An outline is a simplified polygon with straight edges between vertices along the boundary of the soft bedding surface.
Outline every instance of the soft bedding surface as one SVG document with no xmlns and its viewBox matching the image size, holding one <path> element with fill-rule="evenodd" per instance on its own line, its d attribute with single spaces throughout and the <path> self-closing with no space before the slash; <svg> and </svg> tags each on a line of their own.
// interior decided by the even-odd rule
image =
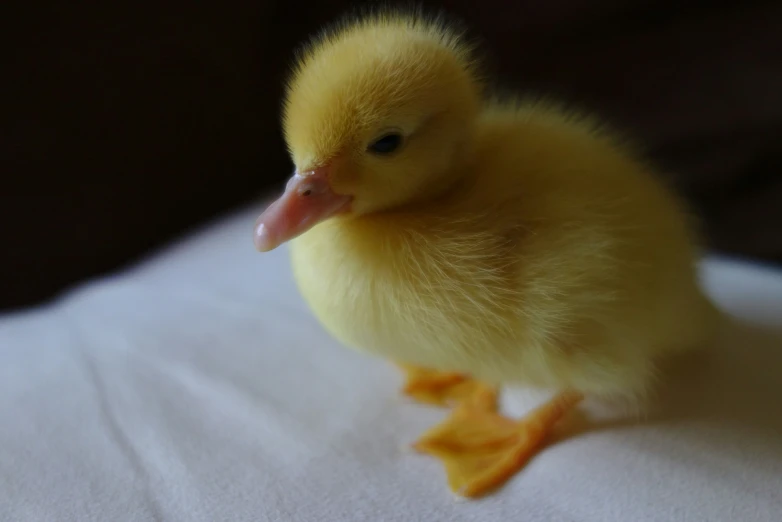
<svg viewBox="0 0 782 522">
<path fill-rule="evenodd" d="M 398 396 L 400 377 L 392 366 L 341 347 L 322 331 L 294 289 L 285 248 L 263 256 L 253 251 L 251 232 L 254 211 L 237 213 L 128 271 L 78 288 L 49 306 L 0 318 L 0 521 L 352 521 L 359 522 L 634 521 L 782 521 L 782 273 L 717 258 L 704 264 L 704 278 L 713 297 L 732 317 L 706 366 L 673 388 L 674 406 L 667 417 L 638 424 L 607 426 L 552 444 L 503 490 L 479 502 L 456 502 L 448 491 L 438 462 L 403 450 L 410 441 L 444 416 L 444 412 L 407 403 Z"/>
</svg>

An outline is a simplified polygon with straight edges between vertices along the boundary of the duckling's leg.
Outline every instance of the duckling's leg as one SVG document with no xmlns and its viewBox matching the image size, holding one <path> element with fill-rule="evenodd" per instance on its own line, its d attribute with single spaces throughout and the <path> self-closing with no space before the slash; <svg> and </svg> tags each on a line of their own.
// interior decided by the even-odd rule
<svg viewBox="0 0 782 522">
<path fill-rule="evenodd" d="M 398 364 L 406 376 L 406 381 L 402 389 L 403 393 L 422 403 L 448 407 L 465 403 L 474 403 L 487 411 L 497 411 L 497 389 L 461 374 L 452 372 L 443 372 L 402 364 Z"/>
<path fill-rule="evenodd" d="M 474 403 L 465 403 L 456 408 L 447 420 L 423 435 L 414 445 L 415 450 L 433 455 L 444 462 L 450 488 L 455 492 L 466 497 L 478 497 L 503 484 L 519 471 L 543 444 L 548 434 L 557 421 L 583 399 L 583 394 L 568 391 L 561 393 L 520 420 L 514 421 L 504 417 L 493 410 L 482 408 Z"/>
</svg>

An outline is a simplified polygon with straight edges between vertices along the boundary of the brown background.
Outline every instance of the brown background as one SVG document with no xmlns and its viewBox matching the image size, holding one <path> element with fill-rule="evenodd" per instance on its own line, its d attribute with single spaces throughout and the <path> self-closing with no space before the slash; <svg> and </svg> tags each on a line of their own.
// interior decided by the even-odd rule
<svg viewBox="0 0 782 522">
<path fill-rule="evenodd" d="M 208 219 L 278 186 L 291 169 L 278 131 L 281 87 L 294 46 L 325 22 L 342 12 L 348 2 L 235 0 L 221 3 L 119 1 L 90 4 L 61 1 L 18 5 L 14 16 L 3 17 L 13 44 L 2 75 L 12 94 L 4 96 L 0 152 L 4 165 L 1 216 L 4 246 L 0 258 L 0 309 L 35 304 L 88 277 L 114 270 Z M 707 220 L 710 245 L 720 251 L 772 262 L 782 262 L 782 2 L 692 2 L 684 9 L 679 2 L 630 0 L 485 1 L 429 2 L 465 19 L 483 41 L 493 69 L 506 87 L 550 93 L 600 112 L 647 143 L 650 155 L 662 166 Z"/>
</svg>

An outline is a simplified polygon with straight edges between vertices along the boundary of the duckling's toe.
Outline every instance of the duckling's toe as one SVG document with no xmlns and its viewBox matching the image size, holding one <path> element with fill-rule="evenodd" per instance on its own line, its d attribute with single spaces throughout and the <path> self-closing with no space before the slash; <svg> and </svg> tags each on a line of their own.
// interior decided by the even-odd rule
<svg viewBox="0 0 782 522">
<path fill-rule="evenodd" d="M 481 408 L 494 411 L 497 407 L 497 392 L 495 388 L 461 374 L 453 372 L 444 372 L 407 365 L 400 364 L 399 366 L 406 375 L 406 381 L 402 389 L 403 393 L 420 403 L 448 407 L 468 403 L 479 404 Z"/>
</svg>

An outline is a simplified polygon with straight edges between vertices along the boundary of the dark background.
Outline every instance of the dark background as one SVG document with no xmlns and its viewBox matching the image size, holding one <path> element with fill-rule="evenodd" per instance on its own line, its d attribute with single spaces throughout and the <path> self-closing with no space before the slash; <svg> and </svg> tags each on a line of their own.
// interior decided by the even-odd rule
<svg viewBox="0 0 782 522">
<path fill-rule="evenodd" d="M 46 300 L 79 281 L 117 269 L 196 226 L 277 186 L 291 171 L 279 131 L 280 90 L 295 46 L 324 23 L 343 12 L 349 2 L 238 0 L 200 3 L 114 0 L 95 4 L 60 1 L 18 5 L 13 16 L 2 16 L 13 44 L 4 66 L 3 82 L 12 91 L 3 100 L 1 154 L 4 167 L 0 213 L 4 241 L 0 264 L 0 309 L 27 306 Z M 710 247 L 722 252 L 778 264 L 782 257 L 782 2 L 690 2 L 608 0 L 453 1 L 423 3 L 443 8 L 467 21 L 491 58 L 490 66 L 507 88 L 549 93 L 598 111 L 648 145 L 649 154 L 705 217 Z"/>
</svg>

